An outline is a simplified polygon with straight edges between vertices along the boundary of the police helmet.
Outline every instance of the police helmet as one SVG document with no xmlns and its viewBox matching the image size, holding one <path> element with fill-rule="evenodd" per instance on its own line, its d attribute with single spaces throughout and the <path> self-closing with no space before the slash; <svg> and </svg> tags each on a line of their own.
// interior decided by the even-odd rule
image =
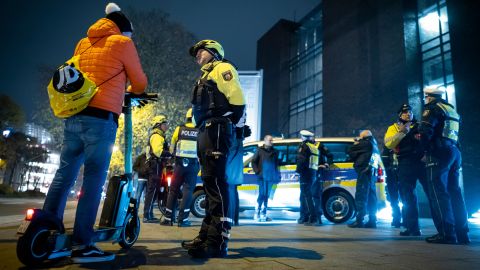
<svg viewBox="0 0 480 270">
<path fill-rule="evenodd" d="M 438 86 L 439 85 L 432 85 L 430 86 L 426 86 L 423 90 L 423 91 L 426 96 L 439 97 L 441 98 L 446 92 L 446 88 L 442 85 Z"/>
<path fill-rule="evenodd" d="M 190 120 L 193 116 L 193 112 L 192 108 L 189 108 L 186 113 L 186 118 L 189 119 L 190 117 Z"/>
<path fill-rule="evenodd" d="M 224 52 L 223 48 L 221 44 L 214 40 L 201 40 L 189 49 L 189 52 L 191 56 L 195 57 L 198 51 L 198 50 L 203 49 L 207 50 L 216 60 L 222 60 L 224 57 Z"/>
<path fill-rule="evenodd" d="M 152 121 L 154 125 L 166 123 L 168 122 L 166 116 L 164 115 L 159 115 L 155 116 L 152 120 Z"/>
<path fill-rule="evenodd" d="M 314 137 L 314 133 L 311 132 L 307 130 L 301 130 L 300 133 L 302 140 L 308 140 L 313 138 Z"/>
<path fill-rule="evenodd" d="M 412 107 L 408 104 L 403 104 L 399 109 L 397 113 L 398 113 L 399 116 L 401 116 L 401 114 L 408 111 L 412 111 Z"/>
</svg>

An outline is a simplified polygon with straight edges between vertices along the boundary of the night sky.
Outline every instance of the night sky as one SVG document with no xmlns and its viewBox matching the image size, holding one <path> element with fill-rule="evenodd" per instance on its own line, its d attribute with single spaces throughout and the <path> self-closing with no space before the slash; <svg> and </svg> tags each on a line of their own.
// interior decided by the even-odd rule
<svg viewBox="0 0 480 270">
<path fill-rule="evenodd" d="M 78 40 L 86 35 L 87 28 L 98 19 L 104 16 L 105 3 L 116 2 L 122 8 L 130 6 L 136 9 L 147 9 L 158 8 L 170 14 L 171 20 L 183 25 L 199 39 L 216 39 L 224 45 L 226 57 L 237 65 L 240 70 L 254 70 L 256 63 L 256 41 L 280 19 L 299 20 L 318 4 L 321 0 L 246 0 L 236 1 L 214 0 L 206 1 L 184 0 L 163 0 L 71 1 L 49 0 L 42 1 L 4 0 L 0 9 L 0 24 L 2 39 L 0 43 L 0 93 L 9 95 L 26 110 L 27 116 L 32 116 L 33 91 L 46 91 L 46 86 L 39 85 L 38 67 L 42 65 L 57 66 L 70 57 Z"/>
</svg>

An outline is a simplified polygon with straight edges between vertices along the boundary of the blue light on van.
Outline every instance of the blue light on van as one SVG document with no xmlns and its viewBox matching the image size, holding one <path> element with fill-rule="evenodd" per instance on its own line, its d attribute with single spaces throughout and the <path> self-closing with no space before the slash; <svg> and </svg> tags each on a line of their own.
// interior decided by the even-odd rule
<svg viewBox="0 0 480 270">
<path fill-rule="evenodd" d="M 377 219 L 382 220 L 391 220 L 392 218 L 392 209 L 390 204 L 387 200 L 386 205 L 386 207 L 377 212 Z M 399 204 L 400 209 L 402 209 L 404 204 L 400 203 Z"/>
<path fill-rule="evenodd" d="M 480 224 L 480 210 L 476 211 L 478 212 L 473 213 L 471 218 L 468 219 L 470 223 L 479 224 Z"/>
</svg>

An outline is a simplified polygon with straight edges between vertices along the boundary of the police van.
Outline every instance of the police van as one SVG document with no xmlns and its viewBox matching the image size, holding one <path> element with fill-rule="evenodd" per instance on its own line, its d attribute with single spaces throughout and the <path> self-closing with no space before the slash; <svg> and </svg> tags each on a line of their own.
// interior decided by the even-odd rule
<svg viewBox="0 0 480 270">
<path fill-rule="evenodd" d="M 355 213 L 354 197 L 357 175 L 353 167 L 353 163 L 348 155 L 348 150 L 354 142 L 353 136 L 343 138 L 316 138 L 316 142 L 325 146 L 333 156 L 332 164 L 322 172 L 323 188 L 322 204 L 325 217 L 333 223 L 342 223 L 353 217 Z M 295 172 L 297 149 L 301 143 L 301 139 L 273 139 L 273 146 L 279 151 L 281 181 L 272 187 L 269 203 L 269 210 L 280 210 L 299 211 L 300 204 L 299 200 L 300 192 L 299 175 Z M 259 146 L 264 145 L 262 141 L 244 143 L 244 183 L 238 187 L 240 206 L 240 211 L 255 209 L 258 192 L 257 178 L 252 167 L 251 161 L 256 150 Z M 199 178 L 194 195 L 191 211 L 196 217 L 203 217 L 205 213 L 205 195 Z M 378 209 L 384 208 L 386 204 L 385 185 L 385 177 L 383 165 L 378 168 L 376 186 Z"/>
</svg>

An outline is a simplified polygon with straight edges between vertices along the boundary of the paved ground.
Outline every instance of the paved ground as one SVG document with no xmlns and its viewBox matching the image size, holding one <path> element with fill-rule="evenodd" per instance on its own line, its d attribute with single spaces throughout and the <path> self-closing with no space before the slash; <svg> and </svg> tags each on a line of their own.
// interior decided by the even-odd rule
<svg viewBox="0 0 480 270">
<path fill-rule="evenodd" d="M 155 224 L 142 224 L 141 235 L 134 247 L 128 251 L 122 251 L 117 244 L 99 243 L 100 248 L 117 253 L 115 262 L 78 265 L 71 264 L 65 260 L 42 266 L 53 269 L 273 269 L 277 270 L 286 269 L 438 269 L 480 269 L 480 226 L 472 222 L 471 227 L 472 244 L 468 246 L 450 245 L 435 245 L 426 243 L 422 237 L 398 237 L 399 229 L 390 228 L 388 220 L 380 220 L 378 229 L 350 229 L 343 224 L 335 225 L 325 221 L 326 225 L 318 227 L 308 227 L 295 224 L 296 214 L 285 212 L 271 213 L 275 221 L 267 223 L 257 223 L 250 219 L 251 211 L 242 212 L 241 226 L 233 228 L 228 259 L 192 260 L 180 246 L 180 241 L 193 238 L 199 229 L 200 221 L 195 218 L 193 227 L 188 228 L 166 227 Z M 41 205 L 41 201 L 30 201 L 20 200 L 8 205 L 0 198 L 0 263 L 0 269 L 17 269 L 22 267 L 15 254 L 16 243 L 15 232 L 21 217 L 13 208 L 34 205 Z M 435 232 L 430 220 L 421 219 L 424 234 L 429 235 Z M 75 202 L 69 202 L 67 209 L 67 226 L 71 226 L 72 215 L 75 207 Z M 10 209 L 7 216 L 2 213 L 5 207 Z"/>
</svg>

